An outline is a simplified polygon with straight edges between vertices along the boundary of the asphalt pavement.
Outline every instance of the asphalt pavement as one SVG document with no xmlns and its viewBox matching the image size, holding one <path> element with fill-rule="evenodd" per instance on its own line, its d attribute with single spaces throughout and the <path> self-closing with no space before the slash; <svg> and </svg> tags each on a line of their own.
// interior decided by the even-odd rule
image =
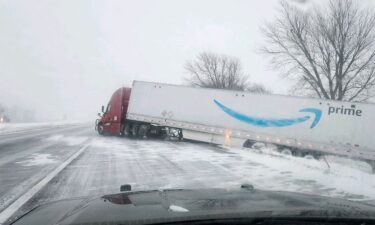
<svg viewBox="0 0 375 225">
<path fill-rule="evenodd" d="M 21 215 L 36 206 L 56 200 L 85 196 L 98 196 L 111 193 L 116 193 L 120 191 L 120 185 L 131 183 L 133 190 L 143 190 L 173 188 L 209 188 L 213 187 L 232 188 L 244 183 L 253 184 L 256 188 L 293 191 L 341 197 L 358 200 L 375 198 L 375 178 L 373 174 L 338 163 L 327 167 L 326 163 L 316 160 L 298 159 L 294 157 L 277 154 L 267 150 L 259 151 L 248 149 L 238 149 L 226 148 L 204 144 L 155 140 L 137 140 L 119 137 L 99 136 L 94 130 L 91 124 L 81 124 L 42 129 L 38 129 L 0 135 L 0 224 L 11 218 Z"/>
</svg>

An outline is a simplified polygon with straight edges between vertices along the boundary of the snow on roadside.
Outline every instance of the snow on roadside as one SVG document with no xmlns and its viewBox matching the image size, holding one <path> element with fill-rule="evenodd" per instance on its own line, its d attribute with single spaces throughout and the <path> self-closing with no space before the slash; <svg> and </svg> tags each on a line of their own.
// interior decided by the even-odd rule
<svg viewBox="0 0 375 225">
<path fill-rule="evenodd" d="M 60 127 L 70 125 L 72 125 L 81 124 L 85 122 L 73 121 L 62 121 L 58 122 L 51 122 L 31 123 L 0 123 L 0 134 L 17 133 L 19 132 L 30 131 L 37 129 L 41 129 L 53 127 Z"/>
<path fill-rule="evenodd" d="M 333 168 L 336 167 L 337 163 L 340 166 L 344 165 L 344 168 L 339 168 L 342 170 L 340 171 L 344 171 L 346 167 L 347 168 L 355 169 L 363 171 L 363 172 L 372 173 L 372 169 L 370 165 L 367 163 L 363 161 L 355 160 L 347 158 L 335 156 L 325 156 L 325 158 L 328 164 L 333 166 Z M 320 160 L 325 160 L 323 159 L 322 159 Z"/>
<path fill-rule="evenodd" d="M 53 158 L 51 154 L 49 154 L 35 153 L 28 157 L 29 158 L 23 161 L 15 162 L 18 164 L 20 164 L 24 166 L 40 166 L 57 163 L 58 161 Z"/>
<path fill-rule="evenodd" d="M 250 149 L 232 149 L 229 151 L 236 151 L 243 159 L 248 160 L 253 159 L 267 167 L 261 171 L 253 170 L 251 176 L 255 176 L 257 181 L 254 184 L 261 184 L 261 186 L 268 189 L 277 190 L 284 189 L 297 192 L 338 196 L 353 199 L 375 199 L 375 174 L 372 174 L 370 166 L 365 163 L 333 156 L 326 156 L 327 164 L 324 159 L 314 160 L 291 156 L 284 155 L 274 152 L 267 151 L 259 153 L 254 152 Z M 237 173 L 241 174 L 246 177 L 242 168 L 234 163 L 232 169 Z M 273 177 L 274 180 L 267 179 L 267 177 Z"/>
<path fill-rule="evenodd" d="M 134 183 L 139 187 L 151 188 L 156 184 L 161 188 L 173 188 L 210 187 L 229 188 L 246 183 L 252 184 L 257 188 L 270 190 L 299 192 L 357 200 L 375 199 L 375 174 L 371 174 L 371 168 L 366 163 L 330 156 L 323 160 L 307 159 L 299 157 L 284 155 L 267 148 L 259 150 L 242 148 L 220 148 L 203 144 L 195 144 L 183 142 L 165 142 L 146 140 L 130 140 L 114 138 L 105 138 L 99 137 L 92 141 L 91 146 L 100 149 L 100 154 L 109 155 L 117 160 L 124 162 L 124 167 L 128 169 L 129 164 L 135 166 L 140 162 L 141 168 L 132 168 L 133 170 L 142 169 L 147 173 L 139 172 L 144 179 L 140 180 L 127 179 L 128 183 Z M 166 165 L 175 167 L 172 171 Z M 146 174 L 150 173 L 148 178 Z M 165 165 L 160 163 L 168 163 Z"/>
</svg>

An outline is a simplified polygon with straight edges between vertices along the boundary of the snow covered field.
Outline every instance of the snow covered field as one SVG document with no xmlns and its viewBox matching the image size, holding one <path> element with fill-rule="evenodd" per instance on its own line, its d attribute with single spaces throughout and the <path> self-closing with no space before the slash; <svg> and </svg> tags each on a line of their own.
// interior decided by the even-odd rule
<svg viewBox="0 0 375 225">
<path fill-rule="evenodd" d="M 119 192 L 120 186 L 124 184 L 131 184 L 134 190 L 160 189 L 167 188 L 236 188 L 245 183 L 254 185 L 257 189 L 262 189 L 299 192 L 357 200 L 375 200 L 375 175 L 371 173 L 371 167 L 366 163 L 330 156 L 320 160 L 300 158 L 282 154 L 268 148 L 264 148 L 259 150 L 242 148 L 225 148 L 204 144 L 151 140 L 136 140 L 124 138 L 99 136 L 93 129 L 92 124 L 56 127 L 38 132 L 34 130 L 35 135 L 16 133 L 17 139 L 3 140 L 0 144 L 0 222 L 14 213 L 19 214 L 39 204 L 67 198 L 94 195 L 100 195 Z"/>
</svg>

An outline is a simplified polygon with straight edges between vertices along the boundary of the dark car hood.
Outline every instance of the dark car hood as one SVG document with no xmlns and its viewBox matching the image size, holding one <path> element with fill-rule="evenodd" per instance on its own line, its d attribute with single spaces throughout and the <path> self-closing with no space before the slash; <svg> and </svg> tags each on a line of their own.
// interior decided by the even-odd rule
<svg viewBox="0 0 375 225">
<path fill-rule="evenodd" d="M 130 192 L 108 195 L 97 198 L 88 198 L 63 200 L 47 204 L 39 207 L 25 215 L 13 224 L 60 224 L 93 223 L 98 224 L 102 223 L 140 224 L 161 223 L 196 219 L 272 217 L 311 217 L 375 219 L 375 207 L 367 204 L 338 199 L 286 192 L 282 192 L 240 189 L 233 190 L 219 189 L 175 190 L 162 190 Z"/>
</svg>

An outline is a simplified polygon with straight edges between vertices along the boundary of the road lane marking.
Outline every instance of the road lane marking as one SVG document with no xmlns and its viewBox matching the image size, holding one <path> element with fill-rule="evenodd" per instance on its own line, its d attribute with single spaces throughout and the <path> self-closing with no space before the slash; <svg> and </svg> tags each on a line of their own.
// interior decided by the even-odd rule
<svg viewBox="0 0 375 225">
<path fill-rule="evenodd" d="M 89 147 L 90 143 L 88 143 L 71 156 L 64 162 L 55 169 L 44 178 L 35 185 L 28 191 L 21 196 L 15 201 L 1 212 L 0 215 L 0 225 L 4 223 L 18 210 L 29 200 L 36 194 L 49 182 L 66 167 L 75 159 L 79 156 Z"/>
</svg>

